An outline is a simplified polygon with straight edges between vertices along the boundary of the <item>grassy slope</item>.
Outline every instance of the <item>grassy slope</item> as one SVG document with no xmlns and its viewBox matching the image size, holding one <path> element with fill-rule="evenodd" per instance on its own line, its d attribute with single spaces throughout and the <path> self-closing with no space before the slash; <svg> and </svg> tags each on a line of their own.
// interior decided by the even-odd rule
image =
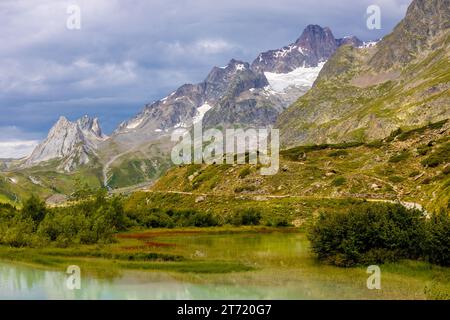
<svg viewBox="0 0 450 320">
<path fill-rule="evenodd" d="M 92 167 L 83 167 L 71 174 L 56 172 L 54 163 L 47 163 L 46 165 L 0 173 L 0 201 L 7 202 L 19 202 L 33 194 L 38 195 L 44 200 L 54 194 L 62 194 L 69 195 L 75 191 L 77 184 L 87 184 L 93 188 L 99 188 L 101 185 L 101 172 L 100 167 L 96 164 Z"/>
<path fill-rule="evenodd" d="M 161 175 L 171 166 L 170 155 L 171 148 L 173 144 L 168 137 L 164 137 L 155 141 L 146 142 L 135 146 L 130 146 L 123 143 L 119 144 L 115 141 L 111 141 L 100 150 L 100 157 L 103 161 L 104 170 L 108 180 L 108 186 L 113 189 L 135 186 L 141 184 L 150 183 Z"/>
<path fill-rule="evenodd" d="M 153 180 L 158 177 L 170 167 L 170 160 L 167 155 L 156 152 L 149 158 L 144 154 L 140 152 L 135 152 L 131 154 L 127 154 L 116 161 L 109 172 L 109 178 L 108 183 L 111 188 L 121 188 L 135 185 Z"/>
<path fill-rule="evenodd" d="M 282 151 L 279 174 L 271 176 L 261 176 L 255 166 L 245 165 L 190 165 L 173 168 L 154 185 L 152 191 L 173 191 L 193 193 L 193 196 L 201 194 L 212 194 L 236 198 L 243 197 L 264 201 L 272 199 L 266 196 L 294 196 L 314 199 L 327 198 L 345 198 L 349 197 L 398 200 L 419 203 L 432 212 L 441 208 L 448 209 L 450 197 L 450 176 L 448 172 L 449 154 L 444 152 L 444 162 L 436 167 L 424 167 L 421 162 L 444 148 L 448 148 L 450 123 L 441 123 L 434 126 L 404 133 L 393 139 L 388 139 L 367 145 L 343 146 L 300 147 Z"/>
</svg>

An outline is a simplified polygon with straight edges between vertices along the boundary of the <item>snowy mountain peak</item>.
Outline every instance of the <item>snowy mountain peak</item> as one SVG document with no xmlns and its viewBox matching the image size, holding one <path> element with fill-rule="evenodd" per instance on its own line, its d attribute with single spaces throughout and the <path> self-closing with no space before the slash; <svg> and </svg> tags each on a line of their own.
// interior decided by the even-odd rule
<svg viewBox="0 0 450 320">
<path fill-rule="evenodd" d="M 317 48 L 321 46 L 332 47 L 336 46 L 335 39 L 332 32 L 330 28 L 327 27 L 323 28 L 318 25 L 308 25 L 304 30 L 301 36 L 297 39 L 296 44 L 306 48 L 312 48 L 310 49 Z"/>
<path fill-rule="evenodd" d="M 358 38 L 352 36 L 341 39 L 335 39 L 330 28 L 327 27 L 323 28 L 318 25 L 308 25 L 303 31 L 301 35 L 296 42 L 277 50 L 272 50 L 261 53 L 252 64 L 252 69 L 265 72 L 278 73 L 289 73 L 299 68 L 315 68 L 330 58 L 339 46 L 346 44 L 350 44 L 357 47 L 363 44 Z"/>
<path fill-rule="evenodd" d="M 235 59 L 231 59 L 229 63 L 227 64 L 226 68 L 230 68 L 232 70 L 238 71 L 242 71 L 248 69 L 249 69 L 250 66 L 249 63 L 240 61 Z"/>
</svg>

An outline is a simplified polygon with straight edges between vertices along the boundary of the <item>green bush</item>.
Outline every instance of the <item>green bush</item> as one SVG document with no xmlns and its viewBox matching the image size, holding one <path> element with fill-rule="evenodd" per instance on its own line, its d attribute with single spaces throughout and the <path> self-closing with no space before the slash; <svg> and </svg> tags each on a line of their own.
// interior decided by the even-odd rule
<svg viewBox="0 0 450 320">
<path fill-rule="evenodd" d="M 287 227 L 291 226 L 287 218 L 283 217 L 275 217 L 271 219 L 270 219 L 266 222 L 266 226 L 277 227 Z"/>
<path fill-rule="evenodd" d="M 41 246 L 51 243 L 63 247 L 79 243 L 83 244 L 106 243 L 114 241 L 113 233 L 126 229 L 129 223 L 123 209 L 121 199 L 117 198 L 107 199 L 104 191 L 99 191 L 93 199 L 81 201 L 73 206 L 53 208 L 47 208 L 43 202 L 35 196 L 26 200 L 21 211 L 11 207 L 7 210 L 0 208 L 0 243 L 17 247 L 26 246 Z"/>
<path fill-rule="evenodd" d="M 349 154 L 346 150 L 337 150 L 335 151 L 331 152 L 327 155 L 330 157 L 332 157 L 347 156 Z"/>
<path fill-rule="evenodd" d="M 450 165 L 449 165 L 445 167 L 444 167 L 442 171 L 443 174 L 446 175 L 450 174 Z"/>
<path fill-rule="evenodd" d="M 420 163 L 425 167 L 436 167 L 442 164 L 450 162 L 450 142 L 446 143 L 438 148 L 425 159 Z"/>
<path fill-rule="evenodd" d="M 409 175 L 409 177 L 412 177 L 410 178 L 418 176 L 421 172 L 419 171 L 412 171 Z"/>
<path fill-rule="evenodd" d="M 417 148 L 417 153 L 422 156 L 426 155 L 431 150 L 430 146 L 426 145 L 422 145 Z"/>
<path fill-rule="evenodd" d="M 383 141 L 381 140 L 377 140 L 373 141 L 369 143 L 367 143 L 367 147 L 372 148 L 381 148 L 383 145 Z"/>
<path fill-rule="evenodd" d="M 21 211 L 21 214 L 24 219 L 30 218 L 31 219 L 35 222 L 37 223 L 41 222 L 44 218 L 46 214 L 47 210 L 46 209 L 45 203 L 35 196 L 33 195 L 28 199 L 24 202 L 23 207 Z"/>
<path fill-rule="evenodd" d="M 210 213 L 208 213 L 198 212 L 190 217 L 189 224 L 190 226 L 201 227 L 205 227 L 216 226 L 219 224 L 215 216 Z"/>
<path fill-rule="evenodd" d="M 228 222 L 236 226 L 245 225 L 259 225 L 262 217 L 260 211 L 256 209 L 252 208 L 248 208 L 250 209 L 245 209 L 241 211 L 235 212 L 231 217 Z"/>
<path fill-rule="evenodd" d="M 379 263 L 401 258 L 416 258 L 421 255 L 423 248 L 423 240 L 425 236 L 424 221 L 424 215 L 419 210 L 410 210 L 398 204 L 372 203 L 364 203 L 352 206 L 347 213 L 322 213 L 308 231 L 308 237 L 311 242 L 312 251 L 321 259 L 333 264 L 344 266 L 350 266 L 362 263 Z"/>
<path fill-rule="evenodd" d="M 240 179 L 242 179 L 249 175 L 251 172 L 251 171 L 250 167 L 246 167 L 240 171 L 239 175 L 238 175 Z"/>
<path fill-rule="evenodd" d="M 426 230 L 427 234 L 426 239 L 425 249 L 426 255 L 429 261 L 433 263 L 446 266 L 450 266 L 450 218 L 449 214 L 443 211 L 438 214 L 434 214 L 428 222 Z"/>
<path fill-rule="evenodd" d="M 154 228 L 170 228 L 174 227 L 175 224 L 172 218 L 166 213 L 159 210 L 155 210 L 152 212 L 144 218 L 144 225 L 145 227 Z"/>
<path fill-rule="evenodd" d="M 15 247 L 20 247 L 29 246 L 33 245 L 34 241 L 33 233 L 35 226 L 31 219 L 19 219 L 15 218 L 9 224 L 0 226 L 0 243 Z"/>
<path fill-rule="evenodd" d="M 188 210 L 182 210 L 170 209 L 166 211 L 166 212 L 173 222 L 170 226 L 185 227 L 193 226 L 198 227 L 203 227 L 216 226 L 220 224 L 216 216 L 210 213 L 204 212 L 200 212 L 192 209 Z"/>
<path fill-rule="evenodd" d="M 345 184 L 346 183 L 346 179 L 343 177 L 337 177 L 332 181 L 332 185 L 335 186 L 341 186 Z"/>
<path fill-rule="evenodd" d="M 305 154 L 309 152 L 327 149 L 346 149 L 360 146 L 365 144 L 361 142 L 354 142 L 344 143 L 346 142 L 338 144 L 331 144 L 311 145 L 295 147 L 290 149 L 283 150 L 279 153 L 283 156 L 292 161 L 297 161 L 301 158 L 303 154 Z"/>
<path fill-rule="evenodd" d="M 409 158 L 410 154 L 410 152 L 408 151 L 403 151 L 399 153 L 390 157 L 388 161 L 391 163 L 397 163 L 405 160 Z"/>
<path fill-rule="evenodd" d="M 397 176 L 391 176 L 387 179 L 390 179 L 388 180 L 394 183 L 399 183 L 405 180 L 403 177 Z"/>
</svg>

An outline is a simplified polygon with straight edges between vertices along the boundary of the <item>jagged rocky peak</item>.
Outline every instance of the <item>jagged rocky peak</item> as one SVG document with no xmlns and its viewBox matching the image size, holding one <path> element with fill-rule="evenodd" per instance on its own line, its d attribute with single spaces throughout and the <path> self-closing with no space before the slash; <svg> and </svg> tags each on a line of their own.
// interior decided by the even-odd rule
<svg viewBox="0 0 450 320">
<path fill-rule="evenodd" d="M 154 138 L 175 128 L 191 126 L 195 122 L 203 118 L 204 114 L 212 108 L 221 99 L 225 97 L 233 98 L 245 91 L 251 89 L 263 88 L 269 84 L 263 73 L 252 70 L 249 63 L 241 61 L 232 58 L 229 63 L 223 67 L 213 67 L 203 82 L 196 84 L 186 84 L 182 86 L 168 96 L 145 106 L 144 110 L 131 120 L 122 123 L 114 133 L 116 137 L 121 134 L 128 133 L 139 134 L 146 139 Z"/>
<path fill-rule="evenodd" d="M 72 124 L 66 117 L 62 116 L 61 115 L 53 127 L 51 128 L 50 133 L 53 131 L 58 131 L 59 129 L 68 127 L 72 125 Z"/>
<path fill-rule="evenodd" d="M 217 100 L 226 93 L 230 93 L 230 90 L 234 92 L 230 94 L 238 94 L 245 90 L 252 88 L 262 88 L 268 84 L 267 80 L 262 72 L 258 71 L 252 70 L 249 63 L 240 61 L 232 58 L 226 66 L 220 68 L 215 66 L 208 75 L 204 82 L 205 91 L 205 95 L 208 100 Z M 237 82 L 239 82 L 239 86 L 236 87 Z"/>
<path fill-rule="evenodd" d="M 100 139 L 105 139 L 107 136 L 103 134 L 102 130 L 100 126 L 98 118 L 91 118 L 87 115 L 86 115 L 81 118 L 77 120 L 77 123 L 80 128 L 83 132 L 92 134 L 96 137 Z"/>
<path fill-rule="evenodd" d="M 301 35 L 296 42 L 277 50 L 272 50 L 261 53 L 252 64 L 252 69 L 265 72 L 280 73 L 288 73 L 299 68 L 314 68 L 331 57 L 340 45 L 350 44 L 354 46 L 360 46 L 364 43 L 356 37 L 352 36 L 341 39 L 335 39 L 331 29 L 327 27 L 323 28 L 318 25 L 308 25 L 303 31 Z"/>
<path fill-rule="evenodd" d="M 208 84 L 209 83 L 223 82 L 233 76 L 238 72 L 248 70 L 250 66 L 248 63 L 240 61 L 233 59 L 232 58 L 227 65 L 223 67 L 214 66 L 206 78 L 204 82 Z"/>
<path fill-rule="evenodd" d="M 317 63 L 324 59 L 328 59 L 336 50 L 338 46 L 336 41 L 330 28 L 327 27 L 323 28 L 318 25 L 308 25 L 305 29 L 300 37 L 296 42 L 299 48 L 305 49 L 308 51 L 308 55 L 312 55 L 317 59 Z"/>
<path fill-rule="evenodd" d="M 205 80 L 206 88 L 206 94 L 210 96 L 211 92 L 216 100 L 225 94 L 236 96 L 243 92 L 252 88 L 256 89 L 258 88 L 262 88 L 268 85 L 268 81 L 262 72 L 256 70 L 252 70 L 249 63 L 240 61 L 233 58 L 225 67 L 219 68 L 214 68 Z M 213 94 L 215 90 L 217 94 Z"/>
<path fill-rule="evenodd" d="M 85 116 L 73 123 L 62 115 L 50 130 L 46 139 L 36 147 L 32 153 L 25 161 L 25 166 L 30 166 L 54 159 L 65 159 L 59 168 L 65 171 L 70 171 L 74 169 L 79 165 L 88 163 L 91 155 L 94 154 L 98 143 L 107 138 L 102 133 L 98 120 Z"/>
<path fill-rule="evenodd" d="M 365 43 L 355 36 L 346 36 L 346 37 L 339 39 L 336 40 L 338 46 L 346 45 L 350 45 L 354 47 L 361 47 L 369 45 L 374 43 L 373 41 Z"/>
</svg>

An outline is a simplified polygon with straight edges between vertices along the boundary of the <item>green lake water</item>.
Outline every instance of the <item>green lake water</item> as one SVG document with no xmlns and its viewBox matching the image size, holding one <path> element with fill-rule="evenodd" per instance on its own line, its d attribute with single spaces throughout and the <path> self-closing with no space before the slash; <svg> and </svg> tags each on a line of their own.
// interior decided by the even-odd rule
<svg viewBox="0 0 450 320">
<path fill-rule="evenodd" d="M 261 234 L 249 233 L 245 234 L 168 236 L 157 239 L 174 245 L 161 249 L 169 253 L 176 253 L 194 259 L 221 261 L 236 261 L 252 267 L 253 271 L 213 274 L 181 273 L 142 271 L 122 271 L 115 275 L 106 277 L 85 275 L 81 267 L 81 290 L 69 290 L 66 285 L 68 275 L 63 271 L 49 270 L 5 262 L 0 262 L 0 299 L 422 299 L 426 298 L 424 292 L 426 287 L 448 290 L 449 269 L 434 267 L 421 263 L 409 261 L 382 266 L 381 290 L 369 290 L 366 284 L 367 278 L 366 267 L 344 269 L 320 264 L 311 255 L 304 235 L 297 233 L 273 233 Z"/>
</svg>

